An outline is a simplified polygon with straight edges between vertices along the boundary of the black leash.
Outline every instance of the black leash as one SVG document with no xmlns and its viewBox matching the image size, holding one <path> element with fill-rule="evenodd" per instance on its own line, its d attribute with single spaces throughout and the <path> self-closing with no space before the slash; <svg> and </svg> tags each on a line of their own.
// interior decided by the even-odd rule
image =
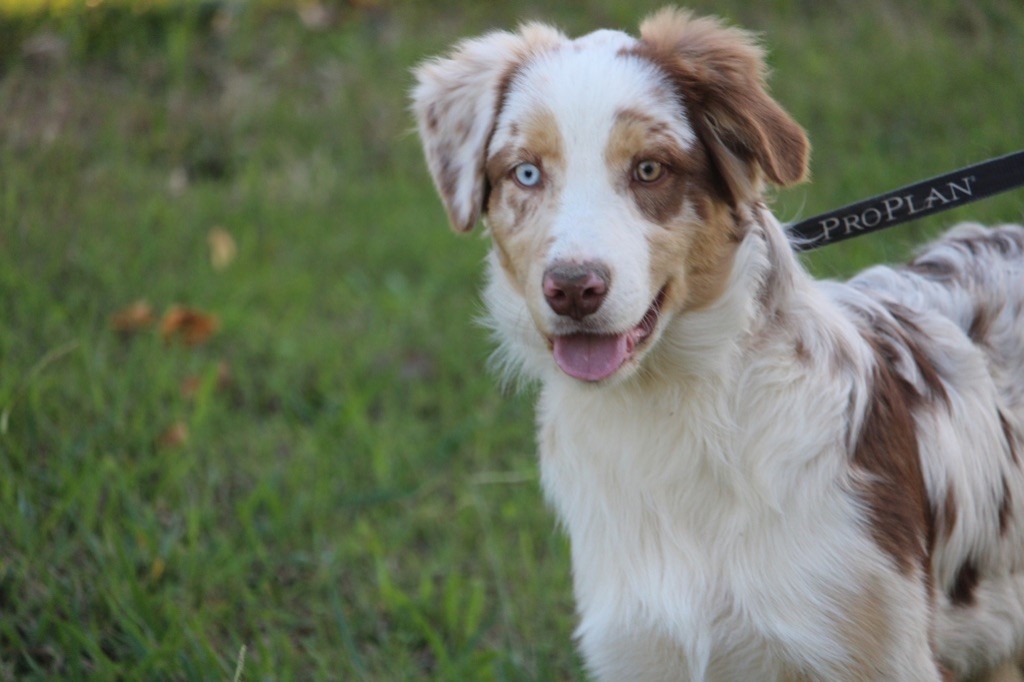
<svg viewBox="0 0 1024 682">
<path fill-rule="evenodd" d="M 796 251 L 806 251 L 884 229 L 953 208 L 1024 185 L 1024 150 L 1022 150 L 923 181 L 788 226 Z"/>
</svg>

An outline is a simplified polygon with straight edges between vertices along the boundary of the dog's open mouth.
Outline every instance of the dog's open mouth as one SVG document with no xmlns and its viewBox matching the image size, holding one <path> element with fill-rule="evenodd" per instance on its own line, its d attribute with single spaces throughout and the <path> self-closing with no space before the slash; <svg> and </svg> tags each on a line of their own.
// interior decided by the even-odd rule
<svg viewBox="0 0 1024 682">
<path fill-rule="evenodd" d="M 615 373 L 653 333 L 657 325 L 666 294 L 667 286 L 662 288 L 639 323 L 628 331 L 618 334 L 578 333 L 553 337 L 553 354 L 556 364 L 567 374 L 577 379 L 590 382 L 600 381 Z"/>
</svg>

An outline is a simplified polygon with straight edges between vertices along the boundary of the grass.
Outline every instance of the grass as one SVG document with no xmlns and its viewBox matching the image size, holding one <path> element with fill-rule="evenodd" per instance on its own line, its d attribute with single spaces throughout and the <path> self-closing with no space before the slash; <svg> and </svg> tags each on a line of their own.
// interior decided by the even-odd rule
<svg viewBox="0 0 1024 682">
<path fill-rule="evenodd" d="M 277 6 L 155 3 L 143 11 L 126 4 L 0 16 L 0 679 L 339 679 L 564 680 L 584 677 L 570 640 L 573 622 L 568 550 L 538 490 L 529 395 L 501 395 L 485 368 L 490 344 L 474 321 L 485 241 L 448 234 L 405 111 L 410 66 L 463 36 L 529 18 L 546 18 L 577 34 L 598 25 L 634 28 L 638 18 L 661 3 L 597 0 L 557 9 L 541 2 L 503 6 L 386 1 L 323 5 L 320 18 Z M 779 194 L 775 208 L 784 219 L 806 216 L 1024 144 L 1024 11 L 1012 0 L 919 3 L 701 2 L 692 4 L 764 33 L 771 50 L 775 94 L 807 127 L 815 146 L 812 184 Z M 873 262 L 904 259 L 912 246 L 954 220 L 1021 221 L 1024 197 L 1020 192 L 814 254 L 808 264 L 822 276 L 842 276 Z M 110 316 L 140 299 L 148 302 L 156 318 L 177 303 L 217 317 L 219 331 L 198 346 L 165 341 L 155 326 L 118 334 Z M 238 253 L 226 268 L 211 265 L 208 238 L 213 227 L 231 234 Z"/>
</svg>

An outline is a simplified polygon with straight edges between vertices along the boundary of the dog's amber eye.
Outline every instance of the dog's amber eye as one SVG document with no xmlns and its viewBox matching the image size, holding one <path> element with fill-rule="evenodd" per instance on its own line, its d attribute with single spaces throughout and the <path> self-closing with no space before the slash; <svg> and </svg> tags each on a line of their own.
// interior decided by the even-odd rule
<svg viewBox="0 0 1024 682">
<path fill-rule="evenodd" d="M 664 169 L 662 164 L 653 160 L 642 160 L 635 166 L 634 173 L 635 180 L 645 183 L 650 183 L 656 181 L 663 175 Z"/>
<path fill-rule="evenodd" d="M 538 185 L 541 179 L 541 171 L 537 166 L 531 163 L 523 162 L 514 167 L 513 171 L 513 175 L 517 183 L 522 186 L 528 188 Z"/>
</svg>

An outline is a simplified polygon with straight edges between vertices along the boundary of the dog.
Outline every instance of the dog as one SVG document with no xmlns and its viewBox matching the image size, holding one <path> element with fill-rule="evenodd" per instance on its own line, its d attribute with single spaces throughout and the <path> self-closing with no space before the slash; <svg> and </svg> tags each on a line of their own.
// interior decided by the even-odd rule
<svg viewBox="0 0 1024 682">
<path fill-rule="evenodd" d="M 751 33 L 670 7 L 644 20 L 637 37 L 605 29 L 574 39 L 538 22 L 460 42 L 448 55 L 419 64 L 411 101 L 429 170 L 455 231 L 469 232 L 482 216 L 491 243 L 484 297 L 504 373 L 540 383 L 537 413 L 542 488 L 570 538 L 578 644 L 589 673 L 601 680 L 901 680 L 1019 679 L 1015 665 L 1024 637 L 1024 227 L 959 225 L 902 267 L 874 267 L 844 283 L 813 280 L 798 260 L 785 228 L 765 206 L 767 187 L 798 184 L 808 172 L 809 145 L 804 131 L 767 92 L 763 50 Z"/>
</svg>

